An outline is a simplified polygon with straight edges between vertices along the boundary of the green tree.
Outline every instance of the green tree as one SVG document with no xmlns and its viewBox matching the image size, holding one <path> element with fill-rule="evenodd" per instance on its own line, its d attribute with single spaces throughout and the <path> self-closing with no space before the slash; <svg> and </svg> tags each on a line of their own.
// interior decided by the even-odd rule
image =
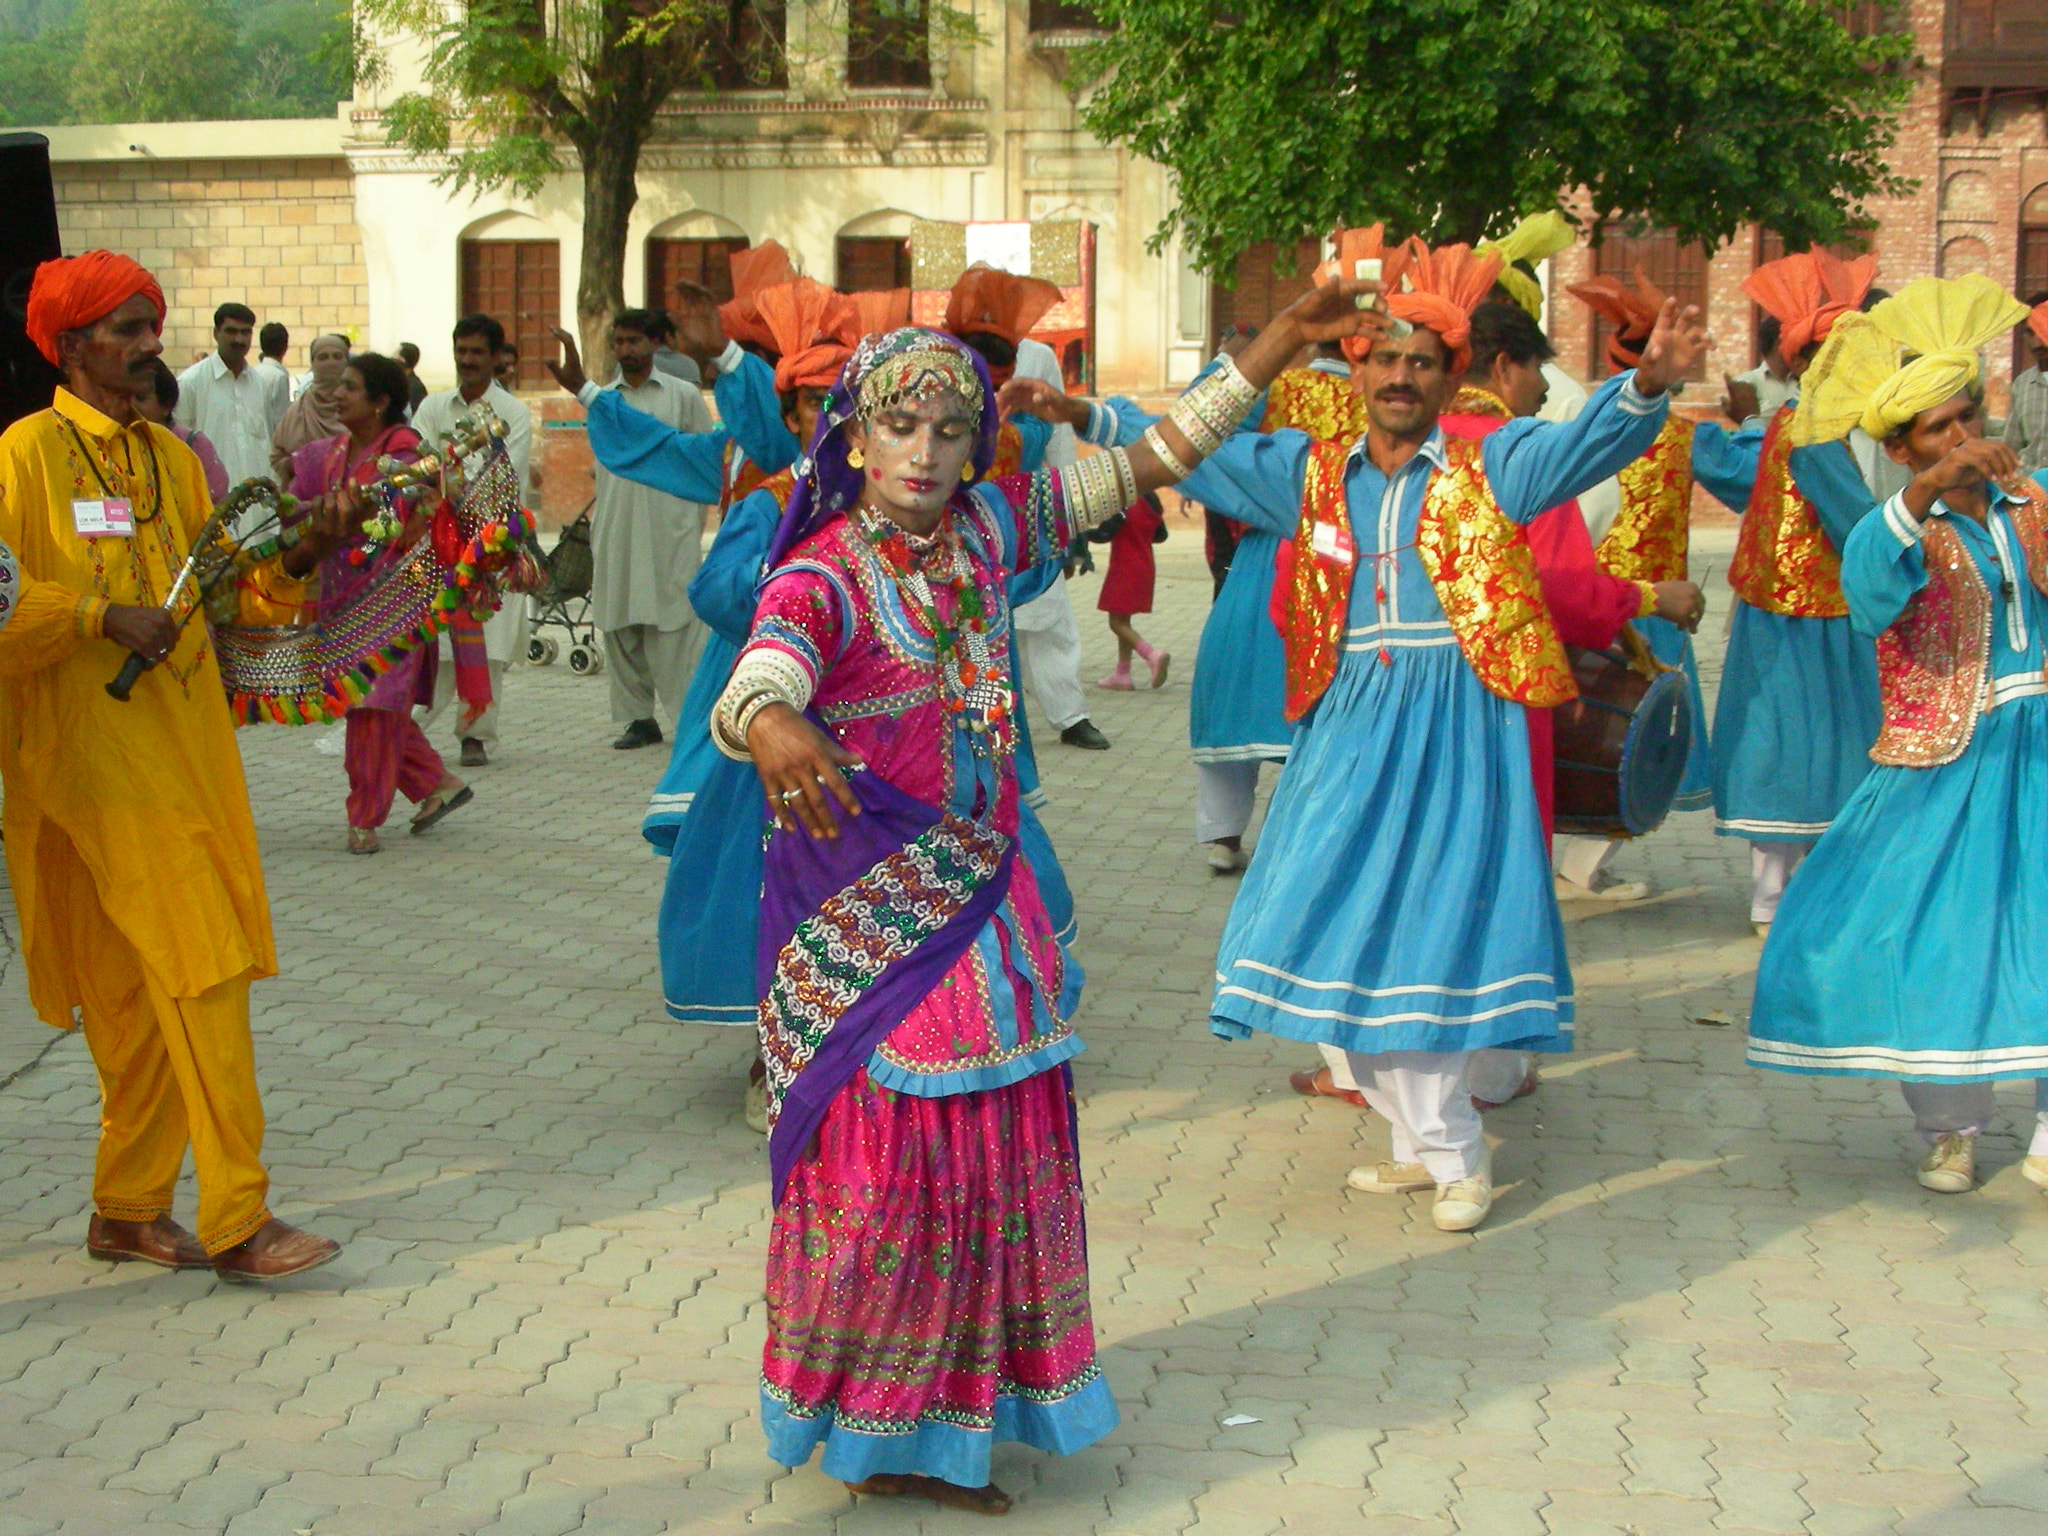
<svg viewBox="0 0 2048 1536">
<path fill-rule="evenodd" d="M 84 31 L 71 76 L 71 120 L 82 122 L 177 121 L 229 116 L 240 93 L 238 35 L 233 17 L 218 0 L 88 0 L 84 8 Z"/>
<path fill-rule="evenodd" d="M 28 38 L 0 39 L 0 127 L 13 128 L 53 125 L 65 121 L 69 112 L 71 73 L 80 35 L 76 27 L 63 27 Z"/>
<path fill-rule="evenodd" d="M 1914 48 L 1904 35 L 1853 36 L 1823 0 L 1244 0 L 1225 11 L 1204 0 L 1097 0 L 1108 37 L 1081 62 L 1094 92 L 1083 113 L 1090 130 L 1173 168 L 1181 201 L 1152 239 L 1156 250 L 1177 230 L 1198 268 L 1226 274 L 1238 253 L 1261 241 L 1290 241 L 1381 218 L 1396 232 L 1472 240 L 1580 186 L 1588 190 L 1594 217 L 1671 226 L 1682 239 L 1719 243 L 1751 220 L 1778 230 L 1794 246 L 1845 238 L 1863 198 L 1911 189 L 1885 166 Z"/>
</svg>

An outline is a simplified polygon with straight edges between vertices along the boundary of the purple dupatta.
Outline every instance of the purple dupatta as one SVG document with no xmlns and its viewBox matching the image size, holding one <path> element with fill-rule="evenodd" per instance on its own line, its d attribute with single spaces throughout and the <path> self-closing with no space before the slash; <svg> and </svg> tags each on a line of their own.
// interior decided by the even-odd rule
<svg viewBox="0 0 2048 1536">
<path fill-rule="evenodd" d="M 852 770 L 846 778 L 863 810 L 857 818 L 839 811 L 840 837 L 818 840 L 801 831 L 776 831 L 767 845 L 756 968 L 760 1035 L 769 1091 L 771 1190 L 779 1205 L 791 1170 L 810 1144 L 828 1106 L 880 1043 L 943 978 L 1008 896 L 1016 843 L 992 827 L 940 811 L 866 770 Z"/>
</svg>

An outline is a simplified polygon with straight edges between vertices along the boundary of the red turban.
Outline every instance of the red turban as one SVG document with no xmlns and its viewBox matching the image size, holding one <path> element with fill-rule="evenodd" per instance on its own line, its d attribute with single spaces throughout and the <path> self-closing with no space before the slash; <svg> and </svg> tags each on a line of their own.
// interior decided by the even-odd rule
<svg viewBox="0 0 2048 1536">
<path fill-rule="evenodd" d="M 1381 282 L 1384 293 L 1391 295 L 1399 288 L 1401 276 L 1412 254 L 1405 243 L 1387 249 L 1384 240 L 1384 227 L 1381 222 L 1369 226 L 1337 229 L 1334 239 L 1334 256 L 1319 267 L 1315 275 L 1319 283 L 1334 280 L 1353 280 L 1360 259 L 1377 259 L 1381 261 Z M 1341 347 L 1347 359 L 1354 362 L 1362 360 L 1369 348 L 1363 338 L 1353 337 L 1343 340 Z"/>
<path fill-rule="evenodd" d="M 1469 244 L 1456 244 L 1432 250 L 1413 237 L 1408 243 L 1407 291 L 1387 296 L 1387 307 L 1394 316 L 1435 332 L 1451 354 L 1448 371 L 1456 375 L 1468 369 L 1472 358 L 1469 343 L 1471 314 L 1492 290 L 1502 264 L 1497 252 L 1475 253 Z"/>
<path fill-rule="evenodd" d="M 132 258 L 106 250 L 93 250 L 72 258 L 60 258 L 40 264 L 35 271 L 26 310 L 26 333 L 50 363 L 59 364 L 57 338 L 61 333 L 93 324 L 139 293 L 150 299 L 157 313 L 156 330 L 160 335 L 167 309 L 162 290 L 152 275 Z"/>
<path fill-rule="evenodd" d="M 1813 250 L 1792 254 L 1754 269 L 1742 286 L 1755 302 L 1781 322 L 1780 352 L 1790 361 L 1811 345 L 1824 340 L 1839 316 L 1859 308 L 1876 274 L 1876 257 L 1867 255 L 1846 263 L 1824 250 Z"/>
<path fill-rule="evenodd" d="M 2048 347 L 2048 300 L 2032 307 L 2027 320 L 2027 325 L 2041 346 Z"/>
<path fill-rule="evenodd" d="M 856 321 L 852 305 L 842 296 L 810 278 L 798 277 L 787 283 L 760 290 L 753 299 L 761 320 L 772 337 L 778 360 L 775 369 L 775 387 L 782 392 L 808 387 L 828 387 L 836 382 L 857 337 L 850 334 Z"/>
<path fill-rule="evenodd" d="M 956 338 L 975 333 L 994 333 L 1014 347 L 1063 296 L 1059 288 L 1041 279 L 1021 276 L 977 263 L 966 270 L 952 288 L 942 327 Z"/>
<path fill-rule="evenodd" d="M 1613 275 L 1603 274 L 1585 282 L 1571 285 L 1567 289 L 1615 328 L 1605 347 L 1611 368 L 1618 373 L 1636 366 L 1668 296 L 1649 282 L 1639 263 L 1634 270 L 1632 285 Z"/>
</svg>

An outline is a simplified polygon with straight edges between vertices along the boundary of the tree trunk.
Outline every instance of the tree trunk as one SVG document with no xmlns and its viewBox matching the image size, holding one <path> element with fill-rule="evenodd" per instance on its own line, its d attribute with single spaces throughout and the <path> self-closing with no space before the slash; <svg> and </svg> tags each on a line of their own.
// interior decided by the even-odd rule
<svg viewBox="0 0 2048 1536">
<path fill-rule="evenodd" d="M 628 223 L 637 201 L 636 172 L 644 135 L 624 114 L 593 123 L 590 135 L 576 143 L 583 176 L 583 240 L 577 294 L 577 326 L 587 372 L 594 379 L 607 380 L 615 373 L 608 333 L 611 320 L 626 304 L 623 281 Z"/>
</svg>

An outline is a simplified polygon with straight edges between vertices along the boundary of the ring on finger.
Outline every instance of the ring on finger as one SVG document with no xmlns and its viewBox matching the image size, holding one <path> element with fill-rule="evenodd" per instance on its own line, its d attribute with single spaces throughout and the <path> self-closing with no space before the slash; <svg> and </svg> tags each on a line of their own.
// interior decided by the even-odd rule
<svg viewBox="0 0 2048 1536">
<path fill-rule="evenodd" d="M 782 792 L 777 798 L 784 804 L 801 799 L 804 791 L 799 787 Z"/>
</svg>

